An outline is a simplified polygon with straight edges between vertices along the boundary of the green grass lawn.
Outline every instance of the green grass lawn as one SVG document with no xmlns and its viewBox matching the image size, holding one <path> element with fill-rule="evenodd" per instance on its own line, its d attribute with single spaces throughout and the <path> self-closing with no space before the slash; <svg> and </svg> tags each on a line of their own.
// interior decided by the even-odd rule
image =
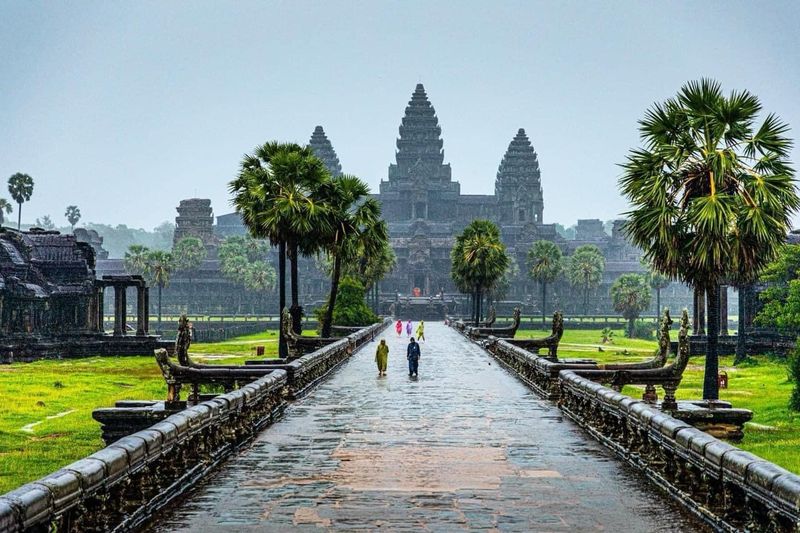
<svg viewBox="0 0 800 533">
<path fill-rule="evenodd" d="M 116 401 L 126 399 L 165 399 L 166 385 L 153 357 L 96 357 L 92 358 L 0 365 L 0 494 L 25 483 L 44 476 L 103 447 L 99 425 L 90 415 L 95 408 L 113 406 Z M 224 342 L 192 345 L 190 352 L 199 363 L 241 364 L 255 355 L 255 346 L 264 345 L 266 357 L 275 357 L 277 353 L 276 331 L 244 336 Z"/>
</svg>

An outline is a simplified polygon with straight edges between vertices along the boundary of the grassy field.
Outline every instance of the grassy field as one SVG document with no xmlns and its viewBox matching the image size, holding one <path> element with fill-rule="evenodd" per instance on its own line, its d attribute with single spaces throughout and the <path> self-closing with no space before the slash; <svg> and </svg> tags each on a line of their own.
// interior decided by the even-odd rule
<svg viewBox="0 0 800 533">
<path fill-rule="evenodd" d="M 126 399 L 164 399 L 166 394 L 165 383 L 153 357 L 93 358 L 0 365 L 0 494 L 10 490 L 25 482 L 34 480 L 101 448 L 100 427 L 90 416 L 95 408 L 113 406 L 116 401 Z M 230 364 L 239 364 L 255 355 L 255 346 L 264 345 L 267 357 L 275 357 L 277 353 L 277 338 L 276 331 L 240 337 L 226 342 L 193 345 L 190 351 L 198 362 Z"/>
<path fill-rule="evenodd" d="M 765 355 L 755 357 L 746 364 L 734 368 L 732 356 L 721 357 L 720 369 L 726 371 L 729 377 L 729 388 L 720 391 L 721 399 L 729 401 L 736 407 L 749 409 L 754 412 L 753 420 L 746 425 L 745 438 L 738 446 L 792 471 L 800 475 L 800 414 L 788 410 L 788 402 L 793 386 L 787 379 L 787 368 L 784 360 Z M 600 344 L 601 335 L 599 330 L 566 330 L 559 351 L 559 357 L 593 358 L 602 362 L 637 361 L 649 358 L 657 347 L 657 342 L 625 338 L 622 331 L 614 330 L 614 344 Z M 677 394 L 678 399 L 702 399 L 702 388 L 704 357 L 696 357 L 691 360 Z M 518 331 L 517 338 L 546 336 L 542 331 Z M 624 393 L 640 398 L 641 392 L 634 387 L 626 387 Z M 677 331 L 673 330 L 673 340 L 677 339 Z"/>
</svg>

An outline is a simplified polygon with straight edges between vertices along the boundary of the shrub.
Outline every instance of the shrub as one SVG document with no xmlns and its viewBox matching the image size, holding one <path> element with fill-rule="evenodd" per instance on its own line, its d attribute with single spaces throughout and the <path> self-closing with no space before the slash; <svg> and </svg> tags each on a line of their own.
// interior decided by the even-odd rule
<svg viewBox="0 0 800 533">
<path fill-rule="evenodd" d="M 626 330 L 625 333 L 626 337 L 630 338 L 641 339 L 649 340 L 655 338 L 654 333 L 654 327 L 652 323 L 646 322 L 636 322 L 632 330 L 632 336 L 630 330 Z"/>
<path fill-rule="evenodd" d="M 336 302 L 333 313 L 333 325 L 344 326 L 362 326 L 371 324 L 378 321 L 378 318 L 367 305 L 364 298 L 365 290 L 363 285 L 356 279 L 349 277 L 345 277 L 340 281 Z M 328 304 L 316 309 L 315 314 L 320 325 Z"/>
</svg>

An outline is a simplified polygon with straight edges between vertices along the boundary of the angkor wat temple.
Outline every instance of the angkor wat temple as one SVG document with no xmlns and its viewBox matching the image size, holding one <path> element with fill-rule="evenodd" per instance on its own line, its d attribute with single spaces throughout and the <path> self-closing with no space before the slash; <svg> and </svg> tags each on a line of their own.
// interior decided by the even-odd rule
<svg viewBox="0 0 800 533">
<path fill-rule="evenodd" d="M 375 198 L 382 203 L 384 217 L 389 225 L 391 244 L 397 256 L 397 267 L 381 284 L 380 289 L 385 301 L 416 292 L 424 296 L 456 292 L 450 277 L 450 252 L 456 235 L 475 218 L 490 219 L 498 224 L 505 244 L 519 267 L 521 273 L 504 298 L 523 303 L 527 312 L 539 312 L 538 288 L 525 274 L 526 253 L 535 240 L 546 239 L 556 242 L 567 256 L 583 243 L 599 246 L 607 260 L 603 283 L 595 292 L 591 312 L 613 314 L 608 295 L 610 284 L 622 273 L 644 271 L 640 262 L 641 252 L 630 244 L 622 232 L 623 221 L 615 221 L 611 235 L 606 233 L 603 222 L 597 219 L 578 220 L 575 239 L 567 240 L 558 233 L 555 224 L 544 223 L 544 195 L 538 157 L 525 130 L 521 128 L 513 135 L 505 153 L 497 155 L 499 161 L 493 194 L 480 195 L 462 194 L 460 183 L 453 179 L 453 170 L 444 157 L 442 131 L 438 118 L 422 84 L 417 84 L 400 123 L 395 160 L 389 167 L 387 179 L 381 181 Z M 221 240 L 229 236 L 247 234 L 238 213 L 218 215 L 215 224 L 210 200 L 194 198 L 180 201 L 176 222 L 176 239 L 189 235 L 199 237 L 210 250 L 209 258 L 190 281 L 177 274 L 164 293 L 166 308 L 190 308 L 197 312 L 224 313 L 233 312 L 245 301 L 245 308 L 266 312 L 275 312 L 273 299 L 257 298 L 225 280 L 220 272 L 214 251 Z M 301 294 L 307 309 L 326 299 L 330 281 L 316 268 L 313 258 L 302 262 Z M 308 142 L 334 175 L 342 174 L 342 165 L 322 126 L 316 126 Z M 569 313 L 581 312 L 578 303 L 582 298 L 564 281 L 553 285 L 548 303 Z M 683 285 L 675 284 L 662 291 L 662 304 L 676 308 L 691 305 L 691 294 Z M 99 261 L 98 269 L 109 274 L 124 274 L 121 260 Z"/>
</svg>

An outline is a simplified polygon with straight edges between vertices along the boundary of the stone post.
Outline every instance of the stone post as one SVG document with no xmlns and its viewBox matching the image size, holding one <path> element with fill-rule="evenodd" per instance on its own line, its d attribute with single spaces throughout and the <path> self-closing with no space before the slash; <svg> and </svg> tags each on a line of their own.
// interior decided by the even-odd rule
<svg viewBox="0 0 800 533">
<path fill-rule="evenodd" d="M 114 336 L 124 336 L 126 333 L 126 288 L 124 284 L 114 283 L 115 299 L 115 313 Z"/>
<path fill-rule="evenodd" d="M 99 285 L 96 289 L 96 298 L 97 302 L 96 309 L 96 328 L 99 333 L 104 333 L 104 287 Z"/>
<path fill-rule="evenodd" d="M 720 319 L 719 330 L 721 336 L 728 336 L 728 294 L 727 296 L 728 289 L 728 285 L 720 285 Z"/>
<path fill-rule="evenodd" d="M 701 288 L 695 288 L 693 292 L 694 296 L 693 323 L 693 335 L 705 335 L 705 290 Z"/>
<path fill-rule="evenodd" d="M 149 291 L 149 287 L 145 286 L 143 287 L 144 295 L 144 327 L 145 335 L 149 335 L 150 310 Z"/>
<path fill-rule="evenodd" d="M 144 282 L 141 282 L 136 285 L 137 293 L 137 329 L 136 336 L 143 336 L 146 334 L 145 321 L 145 307 L 144 286 Z"/>
</svg>

